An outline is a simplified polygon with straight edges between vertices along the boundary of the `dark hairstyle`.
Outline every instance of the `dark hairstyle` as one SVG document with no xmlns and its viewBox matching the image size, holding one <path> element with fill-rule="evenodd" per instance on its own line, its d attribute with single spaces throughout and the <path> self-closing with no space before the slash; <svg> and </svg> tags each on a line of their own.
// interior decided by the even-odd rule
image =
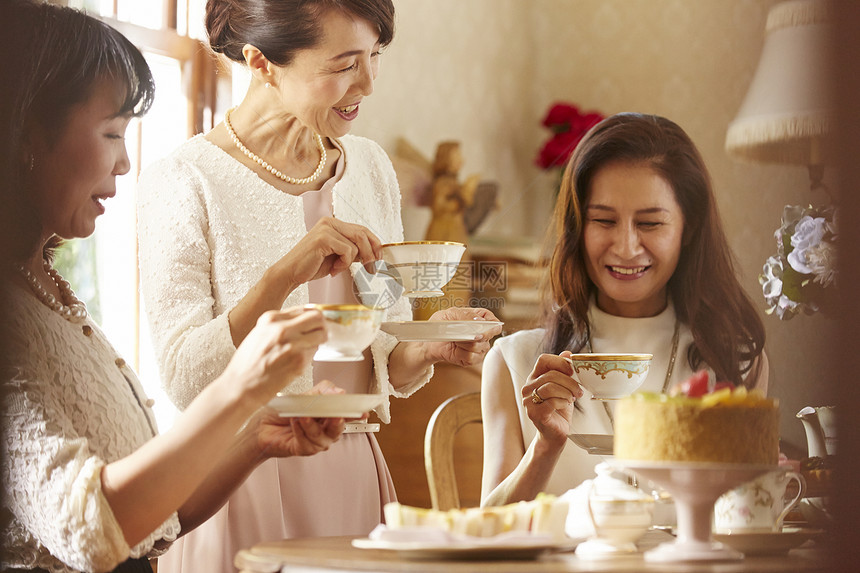
<svg viewBox="0 0 860 573">
<path fill-rule="evenodd" d="M 3 206 L 0 221 L 4 259 L 23 260 L 36 251 L 41 230 L 31 203 L 28 188 L 29 154 L 26 149 L 28 136 L 36 126 L 49 134 L 58 134 L 64 128 L 71 108 L 88 100 L 99 79 L 108 78 L 115 82 L 119 93 L 124 97 L 119 113 L 140 116 L 148 110 L 154 97 L 154 83 L 145 59 L 129 40 L 108 25 L 77 10 L 32 0 L 3 0 L 0 19 L 7 24 L 0 38 L 0 59 L 3 63 L 0 81 L 0 182 Z"/>
<path fill-rule="evenodd" d="M 566 349 L 581 350 L 589 338 L 588 309 L 590 299 L 596 289 L 586 270 L 583 240 L 583 211 L 594 175 L 609 164 L 644 164 L 655 170 L 671 187 L 685 219 L 679 264 L 668 283 L 668 290 L 679 320 L 690 326 L 694 341 L 687 353 L 688 364 L 695 370 L 709 365 L 720 380 L 749 385 L 754 384 L 761 366 L 759 358 L 764 347 L 764 326 L 752 302 L 737 280 L 732 255 L 722 227 L 708 171 L 698 150 L 685 132 L 675 123 L 659 116 L 625 113 L 609 117 L 591 129 L 576 148 L 565 169 L 554 215 L 554 229 L 550 232 L 554 246 L 545 290 L 549 291 L 542 318 L 547 329 L 546 350 L 556 354 Z"/>
<path fill-rule="evenodd" d="M 380 46 L 387 46 L 394 38 L 394 8 L 392 0 L 207 0 L 205 21 L 210 45 L 213 51 L 223 54 L 233 61 L 244 63 L 243 48 L 246 44 L 254 45 L 270 61 L 279 66 L 286 66 L 291 63 L 297 51 L 314 47 L 321 41 L 322 31 L 320 16 L 329 9 L 337 10 L 368 21 L 378 27 Z"/>
</svg>

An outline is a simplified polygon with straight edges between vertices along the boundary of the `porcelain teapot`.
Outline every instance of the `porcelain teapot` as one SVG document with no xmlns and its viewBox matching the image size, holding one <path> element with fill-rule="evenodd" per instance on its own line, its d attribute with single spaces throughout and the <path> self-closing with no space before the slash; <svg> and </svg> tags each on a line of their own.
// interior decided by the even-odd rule
<svg viewBox="0 0 860 573">
<path fill-rule="evenodd" d="M 817 407 L 807 407 L 801 409 L 796 415 L 802 422 L 806 433 L 809 457 L 817 456 L 822 457 L 836 454 L 836 431 L 835 408 L 831 406 Z"/>
</svg>

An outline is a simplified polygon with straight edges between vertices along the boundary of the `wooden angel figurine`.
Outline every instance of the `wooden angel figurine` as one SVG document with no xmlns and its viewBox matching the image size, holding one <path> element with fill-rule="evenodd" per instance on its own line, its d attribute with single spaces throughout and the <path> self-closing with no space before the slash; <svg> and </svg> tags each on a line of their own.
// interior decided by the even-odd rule
<svg viewBox="0 0 860 573">
<path fill-rule="evenodd" d="M 472 204 L 480 179 L 480 175 L 471 175 L 462 184 L 458 180 L 458 174 L 464 164 L 459 141 L 446 141 L 438 145 L 433 166 L 433 176 L 431 186 L 431 202 L 432 218 L 425 235 L 425 240 L 448 241 L 467 243 L 468 233 L 464 218 L 465 211 Z"/>
</svg>

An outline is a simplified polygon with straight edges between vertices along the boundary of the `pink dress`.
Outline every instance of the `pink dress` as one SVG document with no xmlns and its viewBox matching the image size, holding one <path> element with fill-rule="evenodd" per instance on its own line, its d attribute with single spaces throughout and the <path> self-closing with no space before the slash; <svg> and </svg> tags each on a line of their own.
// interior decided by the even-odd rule
<svg viewBox="0 0 860 573">
<path fill-rule="evenodd" d="M 255 470 L 213 517 L 177 541 L 158 562 L 159 573 L 236 573 L 232 563 L 237 552 L 261 542 L 290 538 L 368 534 L 383 519 L 381 506 L 396 499 L 393 481 L 375 436 L 371 433 L 344 434 L 328 451 L 313 456 L 268 460 Z M 327 379 L 350 393 L 367 393 L 370 386 L 372 363 L 367 350 L 363 362 L 313 362 L 314 383 Z M 342 273 L 336 277 L 328 277 L 309 283 L 310 302 L 358 303 L 352 289 L 350 273 Z M 334 176 L 319 190 L 302 193 L 306 223 L 309 228 L 322 217 L 332 215 L 332 188 L 343 172 L 344 161 L 342 153 Z"/>
</svg>

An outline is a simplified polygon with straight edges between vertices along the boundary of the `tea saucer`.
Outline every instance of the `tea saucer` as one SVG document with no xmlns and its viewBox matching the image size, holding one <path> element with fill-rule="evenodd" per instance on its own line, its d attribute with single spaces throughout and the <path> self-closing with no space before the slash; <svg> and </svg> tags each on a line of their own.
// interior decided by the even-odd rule
<svg viewBox="0 0 860 573">
<path fill-rule="evenodd" d="M 382 322 L 381 330 L 395 337 L 399 341 L 441 341 L 445 342 L 460 341 L 474 341 L 476 336 L 484 334 L 504 324 L 502 322 L 479 320 L 441 321 L 414 321 Z"/>
<path fill-rule="evenodd" d="M 334 417 L 357 418 L 381 404 L 385 399 L 385 395 L 381 394 L 313 394 L 281 395 L 275 396 L 267 405 L 276 410 L 281 417 L 310 417 L 317 418 Z"/>
<path fill-rule="evenodd" d="M 822 529 L 794 528 L 784 527 L 782 531 L 772 532 L 726 533 L 713 533 L 714 539 L 746 555 L 771 555 L 787 553 L 791 549 L 799 546 L 808 540 L 822 533 Z"/>
</svg>

